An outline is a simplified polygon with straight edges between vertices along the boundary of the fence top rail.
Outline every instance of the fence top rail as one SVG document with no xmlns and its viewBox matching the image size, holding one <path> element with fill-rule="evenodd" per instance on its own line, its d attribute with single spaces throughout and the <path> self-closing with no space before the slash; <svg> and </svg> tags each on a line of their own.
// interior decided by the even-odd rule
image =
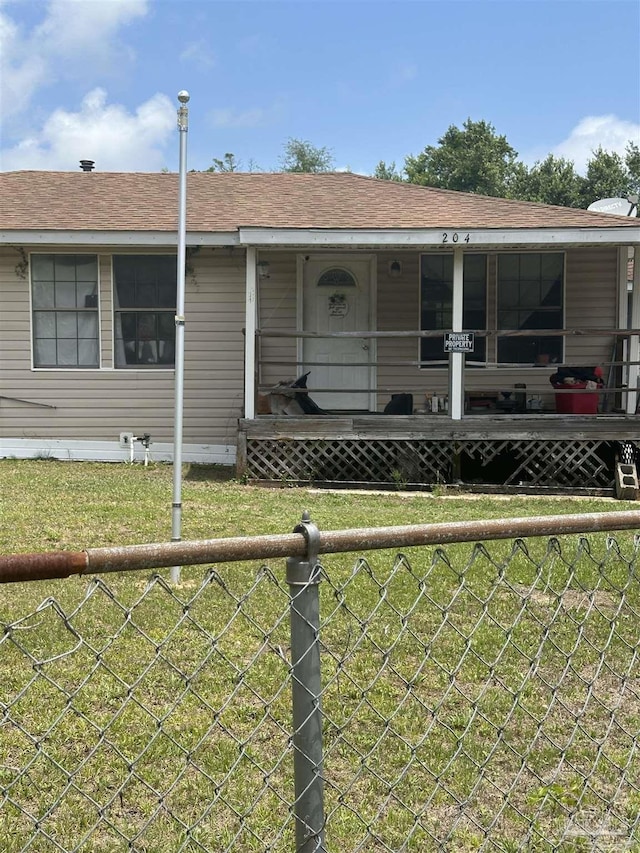
<svg viewBox="0 0 640 853">
<path fill-rule="evenodd" d="M 200 565 L 307 555 L 309 549 L 307 539 L 302 529 L 298 527 L 295 533 L 206 540 L 198 540 L 93 548 L 77 552 L 61 551 L 26 554 L 0 555 L 0 583 L 39 580 L 59 579 L 71 576 L 169 567 L 177 565 Z M 581 533 L 640 529 L 640 510 L 478 520 L 446 523 L 320 531 L 316 553 L 323 554 L 447 544 Z"/>
</svg>

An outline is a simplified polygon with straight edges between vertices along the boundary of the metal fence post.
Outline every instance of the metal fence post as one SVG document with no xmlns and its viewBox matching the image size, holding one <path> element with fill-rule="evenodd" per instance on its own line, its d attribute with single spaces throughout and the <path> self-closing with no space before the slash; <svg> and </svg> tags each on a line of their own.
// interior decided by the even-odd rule
<svg viewBox="0 0 640 853">
<path fill-rule="evenodd" d="M 319 593 L 320 567 L 318 563 L 319 529 L 310 522 L 309 514 L 304 511 L 301 523 L 295 528 L 295 532 L 302 532 L 307 542 L 307 553 L 305 558 L 291 557 L 287 559 L 287 581 L 290 591 L 290 605 L 294 771 L 296 838 L 296 853 L 325 853 L 323 770 L 320 655 L 319 640 Z"/>
</svg>

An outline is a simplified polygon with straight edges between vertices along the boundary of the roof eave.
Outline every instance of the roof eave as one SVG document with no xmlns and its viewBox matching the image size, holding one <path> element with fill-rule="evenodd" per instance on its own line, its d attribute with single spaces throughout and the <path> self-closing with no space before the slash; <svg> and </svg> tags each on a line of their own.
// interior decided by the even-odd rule
<svg viewBox="0 0 640 853">
<path fill-rule="evenodd" d="M 8 229 L 0 232 L 0 244 L 61 245 L 119 247 L 129 246 L 142 247 L 161 247 L 176 248 L 178 243 L 177 231 L 149 231 L 67 230 Z M 188 246 L 222 246 L 237 245 L 239 241 L 238 232 L 217 232 L 189 231 L 186 236 Z"/>
<path fill-rule="evenodd" d="M 241 227 L 239 231 L 239 243 L 244 246 L 261 247 L 298 247 L 323 246 L 405 248 L 427 248 L 450 249 L 457 245 L 466 248 L 476 248 L 523 246 L 548 246 L 629 245 L 640 244 L 640 224 L 638 228 L 624 227 L 578 227 L 556 228 L 454 229 L 441 228 L 433 229 L 312 229 Z"/>
<path fill-rule="evenodd" d="M 598 227 L 471 229 L 323 229 L 275 228 L 244 226 L 235 231 L 222 232 L 188 231 L 185 239 L 189 246 L 225 246 L 303 248 L 301 247 L 388 248 L 451 249 L 456 246 L 481 249 L 514 247 L 632 245 L 640 245 L 640 223 L 638 227 Z M 177 231 L 97 230 L 8 229 L 0 232 L 0 244 L 59 245 L 83 246 L 177 248 L 178 238 Z"/>
</svg>

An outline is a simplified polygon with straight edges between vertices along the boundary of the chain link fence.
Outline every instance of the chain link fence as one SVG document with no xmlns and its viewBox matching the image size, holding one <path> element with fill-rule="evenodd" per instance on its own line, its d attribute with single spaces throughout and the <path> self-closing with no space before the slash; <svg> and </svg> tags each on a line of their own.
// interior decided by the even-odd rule
<svg viewBox="0 0 640 853">
<path fill-rule="evenodd" d="M 366 556 L 330 553 L 314 525 L 303 523 L 304 545 L 286 562 L 216 562 L 213 568 L 184 570 L 180 585 L 132 572 L 70 579 L 45 588 L 55 592 L 26 615 L 5 618 L 0 645 L 0 835 L 3 851 L 132 851 L 220 853 L 279 851 L 354 853 L 361 851 L 640 851 L 640 705 L 638 540 L 605 536 L 517 539 L 470 544 L 425 545 L 398 529 L 394 539 L 407 547 L 360 552 Z M 518 526 L 504 520 L 502 540 Z"/>
</svg>

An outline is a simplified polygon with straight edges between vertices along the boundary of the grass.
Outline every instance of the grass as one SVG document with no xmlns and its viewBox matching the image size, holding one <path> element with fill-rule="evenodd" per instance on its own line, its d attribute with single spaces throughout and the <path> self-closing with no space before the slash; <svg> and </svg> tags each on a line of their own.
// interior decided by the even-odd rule
<svg viewBox="0 0 640 853">
<path fill-rule="evenodd" d="M 404 555 L 387 552 L 325 557 L 326 577 L 320 585 L 327 842 L 329 851 L 546 851 L 640 850 L 640 767 L 636 739 L 640 724 L 637 628 L 640 599 L 633 534 L 628 531 L 609 544 L 604 535 L 526 542 L 407 549 Z M 6 631 L 0 641 L 0 745 L 0 835 L 6 852 L 29 851 L 292 851 L 289 632 L 283 560 L 267 567 L 246 564 L 184 568 L 178 586 L 145 572 L 0 587 L 0 614 Z M 6 460 L 0 463 L 0 553 L 13 553 L 168 540 L 170 536 L 171 468 Z M 185 468 L 183 539 L 290 532 L 305 508 L 323 529 L 615 510 L 635 507 L 603 499 L 460 497 L 261 489 L 230 481 L 219 468 Z"/>
</svg>

